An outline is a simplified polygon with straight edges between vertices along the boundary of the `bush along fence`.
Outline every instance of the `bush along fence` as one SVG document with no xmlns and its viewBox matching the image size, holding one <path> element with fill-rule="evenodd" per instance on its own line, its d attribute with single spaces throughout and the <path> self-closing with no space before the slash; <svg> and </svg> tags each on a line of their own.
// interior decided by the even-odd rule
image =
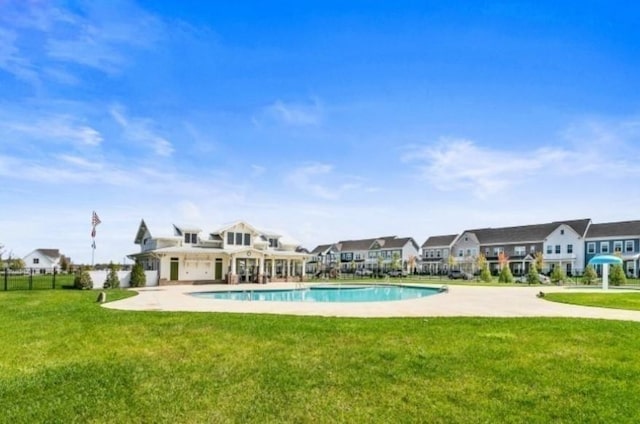
<svg viewBox="0 0 640 424">
<path fill-rule="evenodd" d="M 50 289 L 73 288 L 75 275 L 74 273 L 62 273 L 58 270 L 54 268 L 44 272 L 39 269 L 33 269 L 13 270 L 6 268 L 1 270 L 0 285 L 0 290 L 4 291 L 21 290 L 39 290 Z M 107 271 L 88 271 L 91 277 L 93 289 L 102 289 L 107 278 Z M 117 272 L 121 288 L 126 288 L 130 286 L 130 271 L 119 271 Z M 157 271 L 145 271 L 146 282 L 145 286 L 156 286 L 158 283 Z"/>
</svg>

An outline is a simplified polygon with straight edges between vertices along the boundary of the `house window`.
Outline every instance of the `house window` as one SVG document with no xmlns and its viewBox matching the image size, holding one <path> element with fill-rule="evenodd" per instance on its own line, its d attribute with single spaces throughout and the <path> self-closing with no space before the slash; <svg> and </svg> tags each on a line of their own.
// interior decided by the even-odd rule
<svg viewBox="0 0 640 424">
<path fill-rule="evenodd" d="M 33 258 L 33 264 L 39 264 L 39 258 Z"/>
<path fill-rule="evenodd" d="M 553 249 L 552 245 L 547 245 L 546 253 L 548 254 L 552 254 L 553 253 Z"/>
<path fill-rule="evenodd" d="M 251 234 L 247 233 L 245 233 L 244 236 L 244 245 L 246 246 L 250 246 L 251 244 Z"/>
<path fill-rule="evenodd" d="M 617 253 L 618 252 L 622 252 L 622 248 L 623 242 L 621 241 L 614 241 L 613 246 L 613 251 Z"/>
<path fill-rule="evenodd" d="M 436 257 L 439 258 L 441 257 L 441 250 L 439 249 L 437 250 L 436 251 Z"/>
<path fill-rule="evenodd" d="M 490 250 L 491 249 L 487 248 L 485 250 L 485 256 L 489 256 L 490 254 Z"/>
<path fill-rule="evenodd" d="M 197 234 L 195 233 L 184 233 L 184 242 L 188 244 L 196 244 L 197 242 Z"/>
<path fill-rule="evenodd" d="M 242 245 L 243 243 L 243 233 L 235 233 L 235 245 Z"/>
<path fill-rule="evenodd" d="M 471 249 L 467 249 L 466 251 L 466 255 L 469 256 L 473 255 L 472 254 Z"/>
<path fill-rule="evenodd" d="M 536 251 L 536 247 L 535 245 L 531 245 L 530 248 L 530 253 L 535 253 Z"/>
<path fill-rule="evenodd" d="M 555 252 L 556 254 L 560 254 L 561 252 L 561 245 L 555 245 Z"/>
<path fill-rule="evenodd" d="M 633 240 L 628 240 L 626 241 L 625 242 L 625 252 L 630 253 L 634 251 L 634 244 Z"/>
<path fill-rule="evenodd" d="M 271 247 L 276 248 L 278 245 L 277 239 L 275 238 L 269 238 L 269 247 Z"/>
<path fill-rule="evenodd" d="M 525 246 L 516 246 L 514 249 L 514 254 L 517 256 L 523 256 L 526 254 L 526 250 Z"/>
<path fill-rule="evenodd" d="M 601 254 L 602 253 L 609 253 L 609 242 L 601 242 L 600 247 Z"/>
<path fill-rule="evenodd" d="M 573 246 L 572 244 L 568 244 L 567 247 L 567 254 L 572 254 L 573 252 Z"/>
<path fill-rule="evenodd" d="M 564 229 L 561 229 L 560 232 L 561 235 L 564 235 Z"/>
<path fill-rule="evenodd" d="M 587 243 L 587 253 L 590 254 L 594 254 L 596 250 L 596 245 L 594 242 L 591 242 Z"/>
<path fill-rule="evenodd" d="M 233 245 L 234 243 L 234 233 L 232 232 L 228 232 L 227 235 L 227 244 L 229 245 Z"/>
<path fill-rule="evenodd" d="M 464 252 L 463 249 L 459 249 L 458 254 L 459 257 L 463 257 Z"/>
</svg>

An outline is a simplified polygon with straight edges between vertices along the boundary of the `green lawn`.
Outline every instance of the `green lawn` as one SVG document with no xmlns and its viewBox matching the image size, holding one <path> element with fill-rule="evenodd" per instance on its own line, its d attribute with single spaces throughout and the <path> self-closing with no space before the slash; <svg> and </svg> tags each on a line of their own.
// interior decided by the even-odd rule
<svg viewBox="0 0 640 424">
<path fill-rule="evenodd" d="M 618 309 L 635 310 L 640 310 L 640 292 L 636 293 L 600 293 L 549 293 L 545 294 L 545 299 L 558 302 L 578 305 L 602 307 Z"/>
<path fill-rule="evenodd" d="M 100 308 L 95 302 L 98 293 L 67 290 L 0 292 L 0 422 L 20 423 L 153 422 L 321 423 L 338 422 L 387 423 L 410 422 L 521 422 L 532 423 L 565 422 L 639 422 L 640 374 L 640 323 L 569 319 L 481 319 L 463 318 L 395 319 L 355 319 L 200 313 L 125 312 Z M 129 292 L 108 292 L 109 300 Z"/>
</svg>

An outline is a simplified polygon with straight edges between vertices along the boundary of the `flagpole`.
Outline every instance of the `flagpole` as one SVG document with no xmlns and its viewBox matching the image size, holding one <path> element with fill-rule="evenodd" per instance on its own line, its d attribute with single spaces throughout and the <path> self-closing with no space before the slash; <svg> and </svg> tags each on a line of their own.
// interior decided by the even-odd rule
<svg viewBox="0 0 640 424">
<path fill-rule="evenodd" d="M 96 230 L 96 226 L 100 224 L 102 222 L 101 221 L 95 211 L 93 211 L 92 216 L 91 225 L 92 223 L 92 230 L 91 234 L 92 240 L 92 257 L 91 266 L 93 269 L 94 263 L 95 252 L 96 246 L 95 242 Z"/>
</svg>

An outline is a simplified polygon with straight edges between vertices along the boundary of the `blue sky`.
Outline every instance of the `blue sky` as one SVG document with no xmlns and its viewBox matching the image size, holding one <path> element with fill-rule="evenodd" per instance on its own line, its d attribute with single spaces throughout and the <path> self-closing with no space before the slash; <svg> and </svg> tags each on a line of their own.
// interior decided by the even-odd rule
<svg viewBox="0 0 640 424">
<path fill-rule="evenodd" d="M 259 228 L 281 230 L 308 246 L 344 239 L 389 235 L 412 236 L 421 244 L 429 235 L 456 233 L 468 228 L 525 224 L 588 217 L 597 222 L 639 219 L 640 99 L 639 8 L 627 2 L 336 2 L 229 2 L 0 0 L 0 204 L 0 243 L 19 257 L 36 248 L 59 248 L 77 263 L 91 261 L 90 217 L 95 209 L 102 220 L 97 232 L 96 262 L 117 261 L 138 249 L 132 242 L 140 219 L 145 218 L 154 234 L 169 234 L 172 223 L 195 225 L 209 231 L 241 218 Z"/>
</svg>

